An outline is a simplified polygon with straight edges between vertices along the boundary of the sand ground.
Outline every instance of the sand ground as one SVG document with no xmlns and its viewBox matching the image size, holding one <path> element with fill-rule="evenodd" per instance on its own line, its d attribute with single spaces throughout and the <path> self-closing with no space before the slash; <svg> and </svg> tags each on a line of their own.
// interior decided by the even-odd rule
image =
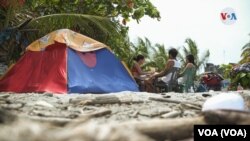
<svg viewBox="0 0 250 141">
<path fill-rule="evenodd" d="M 126 135 L 115 134 L 120 137 L 113 139 L 102 137 L 102 134 L 106 133 L 106 129 L 100 127 L 110 127 L 110 125 L 118 125 L 134 121 L 137 122 L 142 122 L 154 120 L 159 120 L 195 118 L 199 117 L 202 113 L 201 109 L 204 102 L 209 98 L 224 92 L 187 93 L 170 93 L 154 94 L 143 92 L 134 92 L 124 91 L 124 92 L 105 94 L 61 94 L 43 93 L 39 94 L 33 93 L 18 94 L 14 93 L 0 93 L 0 120 L 0 141 L 4 140 L 8 141 L 24 139 L 27 140 L 41 140 L 41 134 L 45 134 L 53 128 L 53 132 L 57 132 L 53 136 L 48 136 L 46 140 L 52 140 L 54 139 L 59 141 L 68 139 L 58 139 L 62 132 L 58 132 L 58 128 L 68 130 L 68 124 L 81 119 L 82 123 L 89 123 L 84 125 L 84 129 L 88 129 L 89 132 L 94 131 L 86 135 L 93 137 L 90 140 L 130 140 L 134 140 L 136 138 L 128 139 Z M 250 103 L 250 91 L 234 92 L 243 96 L 245 103 L 245 111 L 249 111 Z M 142 135 L 143 140 L 156 140 Z M 14 132 L 14 136 L 6 136 L 7 132 Z M 22 135 L 29 131 L 30 137 Z M 88 140 L 85 136 L 79 140 Z M 137 133 L 135 136 L 139 138 L 135 140 L 141 140 Z M 110 130 L 107 134 L 114 134 Z M 95 131 L 97 135 L 101 134 L 95 138 Z M 49 124 L 49 126 L 44 126 L 43 124 Z M 129 134 L 134 134 L 137 132 L 133 132 Z M 33 127 L 34 124 L 38 127 Z M 54 131 L 55 126 L 57 130 Z M 27 130 L 23 130 L 24 127 Z M 55 137 L 56 134 L 60 134 Z M 71 135 L 75 137 L 76 135 Z"/>
</svg>

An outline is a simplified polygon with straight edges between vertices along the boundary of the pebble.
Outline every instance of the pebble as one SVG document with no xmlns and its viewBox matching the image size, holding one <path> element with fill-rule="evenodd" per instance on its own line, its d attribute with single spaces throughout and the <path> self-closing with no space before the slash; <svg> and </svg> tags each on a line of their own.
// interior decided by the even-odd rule
<svg viewBox="0 0 250 141">
<path fill-rule="evenodd" d="M 44 93 L 44 95 L 49 97 L 53 97 L 53 94 L 51 93 Z"/>
<path fill-rule="evenodd" d="M 165 98 L 171 98 L 171 96 L 169 95 L 165 95 L 161 97 Z"/>
<path fill-rule="evenodd" d="M 203 97 L 211 97 L 213 95 L 209 94 L 202 94 Z"/>
</svg>

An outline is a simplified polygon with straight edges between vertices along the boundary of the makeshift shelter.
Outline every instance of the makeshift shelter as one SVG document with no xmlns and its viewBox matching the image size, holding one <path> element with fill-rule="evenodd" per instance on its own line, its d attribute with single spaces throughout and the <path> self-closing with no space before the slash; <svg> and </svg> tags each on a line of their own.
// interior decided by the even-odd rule
<svg viewBox="0 0 250 141">
<path fill-rule="evenodd" d="M 20 59 L 7 73 L 0 81 L 0 91 L 23 92 L 41 92 L 64 93 L 106 93 L 124 91 L 138 91 L 137 85 L 126 66 L 111 52 L 111 49 L 104 44 L 85 36 L 67 29 L 62 29 L 53 32 L 35 41 L 27 47 L 27 51 L 25 53 Z"/>
</svg>

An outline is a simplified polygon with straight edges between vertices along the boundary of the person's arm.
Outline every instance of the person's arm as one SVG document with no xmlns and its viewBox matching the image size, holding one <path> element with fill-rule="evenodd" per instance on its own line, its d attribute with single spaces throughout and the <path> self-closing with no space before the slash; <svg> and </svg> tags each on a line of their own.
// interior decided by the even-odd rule
<svg viewBox="0 0 250 141">
<path fill-rule="evenodd" d="M 146 72 L 142 71 L 141 66 L 140 68 L 139 63 L 138 65 L 136 62 L 135 67 L 137 70 L 140 76 L 141 75 L 152 74 L 150 72 Z"/>
<path fill-rule="evenodd" d="M 164 70 L 163 70 L 159 73 L 153 76 L 156 78 L 160 77 L 165 76 L 174 65 L 174 61 L 168 61 L 166 66 L 165 66 Z"/>
<path fill-rule="evenodd" d="M 143 75 L 144 73 L 138 63 L 136 63 L 135 66 L 136 70 L 138 71 L 139 75 Z"/>
</svg>

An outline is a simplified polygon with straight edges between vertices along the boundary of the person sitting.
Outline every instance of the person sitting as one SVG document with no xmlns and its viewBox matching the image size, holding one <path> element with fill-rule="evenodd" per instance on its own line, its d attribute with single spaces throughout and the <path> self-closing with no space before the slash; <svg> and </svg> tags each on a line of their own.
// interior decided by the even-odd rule
<svg viewBox="0 0 250 141">
<path fill-rule="evenodd" d="M 186 65 L 184 69 L 179 75 L 178 77 L 182 77 L 183 78 L 182 81 L 183 85 L 184 85 L 183 89 L 186 93 L 187 92 L 191 91 L 192 88 L 191 87 L 195 88 L 194 87 L 194 81 L 196 72 L 196 68 L 194 60 L 194 56 L 190 54 L 191 55 L 187 55 L 186 58 Z"/>
<path fill-rule="evenodd" d="M 134 63 L 131 70 L 133 76 L 139 86 L 139 88 L 142 92 L 144 89 L 144 81 L 146 77 L 146 76 L 152 74 L 149 72 L 144 72 L 141 67 L 144 63 L 145 62 L 145 58 L 144 56 L 139 54 L 140 55 L 137 55 L 134 59 Z"/>
<path fill-rule="evenodd" d="M 168 55 L 169 53 L 169 58 L 166 64 L 164 69 L 159 73 L 157 73 L 153 75 L 148 79 L 150 80 L 145 81 L 146 87 L 148 92 L 156 92 L 156 90 L 155 86 L 158 84 L 164 84 L 165 87 L 165 84 L 169 86 L 169 89 L 167 90 L 172 90 L 172 85 L 175 85 L 175 82 L 177 85 L 177 73 L 180 68 L 180 64 L 176 59 L 178 52 L 176 49 L 173 48 L 169 50 Z M 155 83 L 155 85 L 154 85 L 153 83 Z"/>
</svg>

